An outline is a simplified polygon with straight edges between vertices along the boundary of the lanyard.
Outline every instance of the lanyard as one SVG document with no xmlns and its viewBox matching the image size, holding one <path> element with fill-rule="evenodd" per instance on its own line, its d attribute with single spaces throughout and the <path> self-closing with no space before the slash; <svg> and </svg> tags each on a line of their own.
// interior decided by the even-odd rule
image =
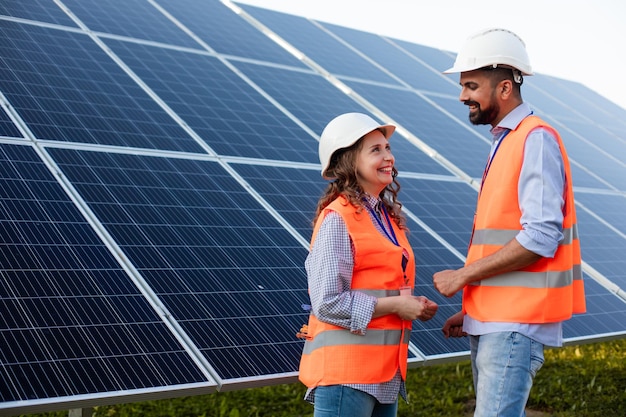
<svg viewBox="0 0 626 417">
<path fill-rule="evenodd" d="M 381 207 L 387 223 L 390 232 L 387 231 L 378 215 L 372 209 L 365 199 L 365 206 L 369 212 L 374 218 L 389 240 L 397 246 L 400 247 L 389 217 L 388 213 L 383 203 L 381 203 Z M 408 280 L 406 276 L 406 268 L 408 261 L 407 255 L 405 255 L 405 251 L 403 247 L 402 261 L 403 277 L 406 285 L 408 284 Z"/>
<path fill-rule="evenodd" d="M 502 136 L 499 140 L 492 154 L 487 163 L 482 177 L 480 190 L 478 195 L 480 196 L 485 181 L 491 165 L 501 144 L 505 138 L 511 130 L 507 128 L 507 130 Z M 472 231 L 468 245 L 468 252 L 473 239 L 475 229 L 476 211 L 474 214 L 474 218 Z M 526 117 L 530 116 L 534 113 L 532 111 Z"/>
<path fill-rule="evenodd" d="M 511 130 L 507 130 L 502 136 L 499 140 L 492 154 L 487 163 L 484 171 L 483 174 L 481 182 L 481 190 L 482 192 L 482 187 L 489 171 L 491 165 L 501 144 L 510 131 Z"/>
<path fill-rule="evenodd" d="M 378 224 L 390 241 L 394 243 L 396 246 L 400 246 L 395 235 L 389 216 L 384 205 L 385 204 L 380 204 L 387 223 L 389 227 L 390 233 L 384 225 L 381 220 L 377 214 L 373 210 L 367 202 L 366 202 L 365 206 L 372 215 Z"/>
<path fill-rule="evenodd" d="M 481 182 L 481 190 L 489 170 L 492 162 L 495 157 L 500 145 L 511 130 L 507 129 L 498 142 L 493 152 L 486 165 Z M 533 115 L 533 111 L 531 111 L 526 117 Z"/>
<path fill-rule="evenodd" d="M 481 194 L 483 186 L 490 168 L 491 164 L 494 159 L 499 148 L 504 139 L 508 134 L 511 131 L 507 129 L 507 130 L 502 136 L 499 140 L 493 152 L 488 160 L 482 176 L 481 185 L 478 195 L 479 198 Z M 476 211 L 474 215 L 472 231 L 468 245 L 468 252 L 470 246 L 473 239 L 475 229 Z"/>
</svg>

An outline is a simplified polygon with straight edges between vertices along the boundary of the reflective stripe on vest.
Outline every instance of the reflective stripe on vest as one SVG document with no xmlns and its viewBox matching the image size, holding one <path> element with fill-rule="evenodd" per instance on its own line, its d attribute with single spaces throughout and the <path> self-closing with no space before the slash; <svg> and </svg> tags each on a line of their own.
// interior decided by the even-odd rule
<svg viewBox="0 0 626 417">
<path fill-rule="evenodd" d="M 396 296 L 400 295 L 400 291 L 398 290 L 377 290 L 359 289 L 359 292 L 361 292 L 368 295 L 379 298 L 392 296 Z"/>
<path fill-rule="evenodd" d="M 519 233 L 519 229 L 510 230 L 494 229 L 481 229 L 475 231 L 472 239 L 472 243 L 478 245 L 498 245 L 503 246 L 514 238 Z M 560 244 L 560 245 L 571 244 L 574 239 L 578 239 L 578 230 L 576 226 L 568 228 L 564 228 L 562 232 L 564 237 Z"/>
<path fill-rule="evenodd" d="M 556 288 L 571 285 L 575 279 L 582 279 L 582 268 L 580 264 L 574 264 L 572 269 L 561 271 L 541 271 L 537 272 L 527 271 L 515 271 L 498 275 L 492 278 L 472 283 L 471 285 L 494 286 L 519 286 L 523 282 L 523 287 L 534 288 Z M 471 242 L 476 245 L 486 245 L 503 246 L 514 238 L 519 232 L 519 230 L 482 229 L 475 231 Z M 563 239 L 558 245 L 569 245 L 578 239 L 578 234 L 577 225 L 563 230 Z"/>
<path fill-rule="evenodd" d="M 345 329 L 340 329 L 336 330 L 327 330 L 317 334 L 314 340 L 306 341 L 303 353 L 310 354 L 315 350 L 321 347 L 345 345 L 392 345 L 396 346 L 400 344 L 408 344 L 410 339 L 410 332 L 404 332 L 401 330 L 385 330 L 369 329 L 365 335 L 355 335 Z"/>
<path fill-rule="evenodd" d="M 500 274 L 494 277 L 470 284 L 476 286 L 509 287 L 518 287 L 522 283 L 524 288 L 558 288 L 572 285 L 575 278 L 575 269 L 563 271 L 548 271 L 538 272 L 516 271 Z M 579 266 L 576 270 L 581 271 Z"/>
</svg>

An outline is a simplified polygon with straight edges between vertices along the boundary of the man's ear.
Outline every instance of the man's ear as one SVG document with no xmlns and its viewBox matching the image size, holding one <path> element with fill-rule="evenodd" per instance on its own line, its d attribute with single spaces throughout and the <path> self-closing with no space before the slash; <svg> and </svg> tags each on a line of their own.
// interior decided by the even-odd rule
<svg viewBox="0 0 626 417">
<path fill-rule="evenodd" d="M 512 80 L 505 79 L 501 81 L 500 82 L 497 88 L 497 92 L 503 100 L 504 99 L 508 99 L 511 95 L 513 92 Z"/>
</svg>

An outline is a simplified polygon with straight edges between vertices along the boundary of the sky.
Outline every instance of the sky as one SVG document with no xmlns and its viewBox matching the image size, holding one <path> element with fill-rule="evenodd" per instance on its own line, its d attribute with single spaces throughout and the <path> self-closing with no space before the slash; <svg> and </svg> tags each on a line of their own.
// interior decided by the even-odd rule
<svg viewBox="0 0 626 417">
<path fill-rule="evenodd" d="M 458 53 L 468 36 L 482 29 L 500 27 L 513 31 L 523 39 L 534 71 L 580 83 L 626 109 L 626 17 L 626 0 L 530 0 L 520 1 L 486 0 L 473 1 L 461 0 L 234 0 L 235 3 L 243 3 L 309 18 Z"/>
</svg>

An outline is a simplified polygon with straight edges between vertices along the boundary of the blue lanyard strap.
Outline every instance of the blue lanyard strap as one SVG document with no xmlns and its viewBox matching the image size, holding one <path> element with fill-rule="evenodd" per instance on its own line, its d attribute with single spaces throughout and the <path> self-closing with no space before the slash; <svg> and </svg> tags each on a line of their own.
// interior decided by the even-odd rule
<svg viewBox="0 0 626 417">
<path fill-rule="evenodd" d="M 491 156 L 488 161 L 484 170 L 481 182 L 481 190 L 488 173 L 491 165 L 501 144 L 510 131 L 511 130 L 507 130 L 502 136 L 499 140 Z"/>
<path fill-rule="evenodd" d="M 370 206 L 368 202 L 364 198 L 365 206 L 369 212 L 376 221 L 385 234 L 391 242 L 400 247 L 396 236 L 393 228 L 391 222 L 390 218 L 384 204 L 381 201 L 381 207 L 387 223 L 389 227 L 389 233 L 378 216 Z M 404 281 L 408 286 L 408 280 L 406 274 L 406 269 L 408 262 L 408 258 L 405 253 L 405 249 L 403 247 L 402 261 L 403 277 Z"/>
<path fill-rule="evenodd" d="M 508 129 L 506 131 L 499 140 L 493 152 L 486 165 L 481 182 L 481 189 L 482 191 L 482 186 L 485 180 L 490 168 L 491 164 L 494 159 L 499 148 L 504 139 L 508 134 L 512 130 Z M 526 117 L 533 115 L 534 111 L 531 111 Z"/>
<path fill-rule="evenodd" d="M 396 246 L 400 246 L 395 235 L 390 219 L 384 204 L 381 203 L 381 207 L 387 223 L 389 230 L 384 226 L 381 220 L 377 214 L 373 210 L 365 200 L 366 204 L 365 205 L 367 209 L 372 215 L 372 216 L 376 221 L 389 240 L 393 242 Z"/>
</svg>

